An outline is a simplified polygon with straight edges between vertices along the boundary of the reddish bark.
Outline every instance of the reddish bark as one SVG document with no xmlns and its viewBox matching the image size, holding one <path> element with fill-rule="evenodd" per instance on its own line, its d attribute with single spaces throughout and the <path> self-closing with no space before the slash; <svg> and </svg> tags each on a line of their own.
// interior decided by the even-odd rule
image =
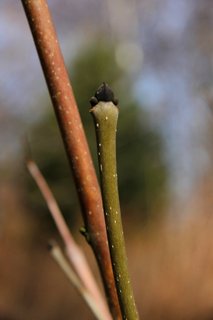
<svg viewBox="0 0 213 320">
<path fill-rule="evenodd" d="M 84 132 L 76 103 L 65 66 L 48 6 L 45 0 L 22 0 L 25 11 L 31 30 L 46 80 L 55 111 L 67 154 L 72 170 L 81 205 L 86 231 L 88 238 L 97 260 L 103 281 L 110 309 L 115 319 L 121 319 L 119 304 L 115 287 L 107 239 L 101 194 L 87 142 Z"/>
</svg>

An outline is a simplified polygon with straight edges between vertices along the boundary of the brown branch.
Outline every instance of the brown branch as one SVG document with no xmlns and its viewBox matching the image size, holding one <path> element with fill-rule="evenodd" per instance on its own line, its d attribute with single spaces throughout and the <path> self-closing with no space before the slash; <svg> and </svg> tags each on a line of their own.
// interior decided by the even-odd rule
<svg viewBox="0 0 213 320">
<path fill-rule="evenodd" d="M 67 154 L 73 173 L 82 209 L 86 231 L 91 245 L 97 260 L 103 281 L 110 309 L 115 319 L 121 319 L 120 309 L 114 282 L 105 226 L 102 201 L 100 190 L 88 146 L 75 100 L 58 42 L 50 13 L 47 4 L 45 0 L 22 0 L 22 2 L 31 30 L 41 63 L 55 111 Z"/>
<path fill-rule="evenodd" d="M 45 200 L 50 212 L 52 217 L 61 236 L 65 244 L 66 252 L 72 267 L 80 279 L 82 283 L 87 290 L 94 298 L 94 299 L 98 305 L 100 310 L 102 310 L 102 317 L 106 320 L 110 320 L 111 316 L 109 313 L 108 309 L 90 269 L 85 256 L 83 252 L 80 248 L 76 243 L 65 221 L 57 203 L 48 185 L 38 167 L 33 160 L 27 160 L 27 167 L 31 175 L 35 181 Z"/>
</svg>

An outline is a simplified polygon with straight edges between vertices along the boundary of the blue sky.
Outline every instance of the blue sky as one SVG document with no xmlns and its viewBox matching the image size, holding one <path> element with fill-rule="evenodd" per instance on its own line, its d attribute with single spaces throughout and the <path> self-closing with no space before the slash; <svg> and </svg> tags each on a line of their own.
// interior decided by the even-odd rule
<svg viewBox="0 0 213 320">
<path fill-rule="evenodd" d="M 175 196 L 182 197 L 189 193 L 203 175 L 211 169 L 211 151 L 207 142 L 209 133 L 209 119 L 211 115 L 208 105 L 201 92 L 204 86 L 211 84 L 213 59 L 210 54 L 203 52 L 203 44 L 199 42 L 198 27 L 204 11 L 213 18 L 213 13 L 209 6 L 208 0 L 202 2 L 190 0 L 169 0 L 117 1 L 107 0 L 102 2 L 85 0 L 79 1 L 59 1 L 53 0 L 48 2 L 52 11 L 64 56 L 67 63 L 78 51 L 82 44 L 87 43 L 94 37 L 98 27 L 109 37 L 116 39 L 117 49 L 115 53 L 119 63 L 129 67 L 125 70 L 131 78 L 135 96 L 150 114 L 153 124 L 158 127 L 164 138 L 166 150 L 166 157 L 170 166 L 171 182 Z M 19 118 L 27 127 L 42 114 L 43 108 L 37 105 L 37 101 L 41 103 L 47 92 L 40 66 L 20 1 L 1 0 L 0 9 L 0 50 L 1 54 L 0 65 L 1 75 L 0 79 L 1 105 L 4 112 L 0 112 L 0 120 L 2 131 L 0 143 L 6 147 L 8 140 L 13 141 L 0 158 L 5 159 L 19 143 L 20 128 L 14 126 L 10 119 Z M 7 121 L 5 122 L 5 112 Z"/>
</svg>

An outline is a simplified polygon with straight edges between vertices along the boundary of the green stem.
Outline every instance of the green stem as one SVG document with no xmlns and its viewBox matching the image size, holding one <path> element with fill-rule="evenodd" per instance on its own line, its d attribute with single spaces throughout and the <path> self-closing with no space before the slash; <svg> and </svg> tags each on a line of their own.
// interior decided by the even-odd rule
<svg viewBox="0 0 213 320">
<path fill-rule="evenodd" d="M 116 137 L 118 113 L 118 108 L 114 105 L 115 101 L 114 96 L 110 88 L 104 83 L 98 90 L 95 95 L 91 100 L 93 107 L 91 110 L 95 123 L 97 140 L 99 164 L 101 180 L 102 194 L 103 199 L 106 225 L 114 276 L 123 318 L 123 319 L 134 320 L 138 319 L 138 315 L 133 295 L 127 264 L 127 260 L 120 210 L 117 179 L 116 154 Z"/>
</svg>

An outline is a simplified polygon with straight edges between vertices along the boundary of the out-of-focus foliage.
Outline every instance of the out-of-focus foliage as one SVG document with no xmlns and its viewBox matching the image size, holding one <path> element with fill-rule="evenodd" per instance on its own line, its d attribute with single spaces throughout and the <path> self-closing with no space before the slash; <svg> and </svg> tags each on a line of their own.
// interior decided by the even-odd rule
<svg viewBox="0 0 213 320">
<path fill-rule="evenodd" d="M 114 51 L 112 45 L 98 41 L 89 47 L 83 49 L 73 62 L 71 66 L 71 78 L 75 94 L 94 160 L 97 168 L 96 145 L 93 121 L 89 111 L 89 100 L 101 83 L 105 81 L 112 87 L 115 92 L 116 97 L 120 98 L 120 114 L 119 118 L 117 151 L 118 157 L 118 167 L 120 194 L 122 205 L 132 211 L 141 212 L 143 217 L 149 215 L 155 211 L 156 207 L 163 204 L 162 200 L 165 194 L 166 186 L 166 170 L 163 162 L 161 137 L 158 132 L 150 126 L 149 120 L 147 115 L 134 99 L 131 91 L 131 87 L 129 79 L 118 67 L 114 59 Z M 31 136 L 31 142 L 33 150 L 33 154 L 41 169 L 54 191 L 61 206 L 65 214 L 74 213 L 76 208 L 76 194 L 72 185 L 68 166 L 63 149 L 61 140 L 53 112 L 49 111 L 39 124 L 34 129 Z M 43 205 L 35 188 L 33 186 L 34 205 L 41 211 Z"/>
<path fill-rule="evenodd" d="M 72 223 L 74 218 L 74 212 L 76 211 L 77 203 L 76 193 L 65 152 L 63 148 L 63 143 L 59 131 L 56 119 L 53 111 L 50 107 L 48 112 L 46 113 L 40 123 L 35 126 L 30 135 L 30 145 L 33 157 L 44 175 L 56 198 L 62 210 Z M 36 185 L 33 182 L 31 177 L 28 177 L 27 181 L 29 193 L 28 202 L 30 206 L 37 214 L 42 214 L 47 213 L 47 218 L 49 221 L 49 215 L 45 204 Z"/>
<path fill-rule="evenodd" d="M 123 204 L 133 207 L 143 209 L 143 214 L 148 214 L 155 208 L 155 204 L 161 202 L 163 196 L 165 196 L 166 178 L 166 171 L 163 161 L 161 137 L 157 131 L 150 126 L 148 116 L 133 98 L 130 80 L 117 65 L 114 58 L 114 49 L 112 45 L 98 41 L 81 53 L 73 64 L 71 76 L 74 88 L 83 121 L 87 132 L 87 136 L 91 138 L 91 132 L 94 132 L 93 125 L 90 119 L 90 115 L 85 111 L 91 94 L 95 92 L 99 84 L 104 81 L 108 82 L 118 97 L 120 101 L 119 105 L 120 109 L 118 128 L 118 145 L 117 143 L 119 181 L 121 200 Z M 92 151 L 94 149 L 94 143 L 90 143 Z M 92 134 L 92 142 L 94 138 Z"/>
</svg>

